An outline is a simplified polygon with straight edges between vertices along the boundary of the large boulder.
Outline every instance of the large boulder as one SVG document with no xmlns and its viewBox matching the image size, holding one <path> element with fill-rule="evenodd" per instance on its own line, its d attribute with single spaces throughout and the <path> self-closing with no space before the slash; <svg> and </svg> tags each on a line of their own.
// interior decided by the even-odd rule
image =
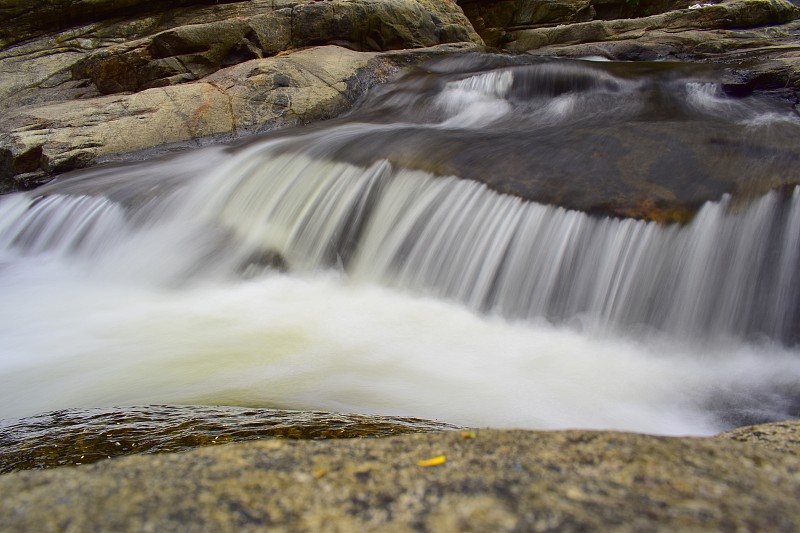
<svg viewBox="0 0 800 533">
<path fill-rule="evenodd" d="M 544 28 L 512 30 L 504 38 L 503 49 L 515 52 L 524 52 L 558 44 L 571 44 L 638 39 L 653 31 L 666 31 L 672 33 L 695 30 L 736 29 L 775 25 L 790 22 L 800 17 L 800 9 L 788 0 L 727 0 L 718 4 L 698 4 L 694 8 L 674 10 L 669 12 L 640 18 L 606 21 L 598 20 L 577 24 Z"/>
<path fill-rule="evenodd" d="M 374 84 L 386 80 L 398 67 L 429 56 L 431 51 L 377 55 L 373 52 L 431 48 L 439 54 L 464 48 L 440 46 L 444 43 L 465 43 L 473 48 L 483 43 L 455 2 L 424 0 L 378 1 L 257 0 L 221 2 L 186 0 L 170 4 L 129 0 L 76 0 L 42 4 L 39 18 L 19 2 L 0 3 L 0 19 L 17 29 L 0 32 L 0 74 L 0 192 L 36 186 L 58 172 L 90 165 L 105 157 L 208 139 L 230 138 L 252 132 L 328 118 L 344 111 L 357 97 Z"/>
<path fill-rule="evenodd" d="M 83 167 L 111 157 L 154 149 L 194 145 L 330 118 L 346 110 L 370 87 L 387 79 L 402 66 L 434 56 L 464 50 L 460 45 L 445 45 L 416 51 L 376 53 L 358 52 L 336 46 L 315 47 L 276 57 L 253 60 L 221 70 L 199 82 L 147 89 L 142 91 L 21 107 L 0 115 L 0 171 L 5 180 L 5 188 L 28 188 L 56 173 Z"/>
<path fill-rule="evenodd" d="M 267 57 L 288 49 L 333 44 L 361 51 L 379 51 L 427 47 L 449 42 L 480 41 L 461 12 L 446 2 L 430 2 L 418 0 L 404 0 L 389 2 L 366 0 L 355 2 L 335 0 L 323 2 L 250 2 L 246 6 L 232 5 L 227 11 L 221 10 L 213 20 L 199 18 L 197 23 L 185 23 L 144 38 L 101 49 L 87 56 L 72 67 L 73 78 L 89 78 L 102 93 L 133 91 L 199 79 L 223 67 L 252 59 Z"/>
<path fill-rule="evenodd" d="M 126 457 L 83 466 L 11 473 L 0 477 L 0 521 L 6 531 L 249 531 L 265 529 L 296 531 L 356 531 L 360 530 L 423 531 L 721 531 L 750 530 L 793 531 L 800 529 L 800 456 L 771 449 L 775 443 L 750 444 L 721 438 L 668 438 L 616 432 L 570 431 L 554 432 L 479 430 L 418 434 L 387 438 L 310 441 L 274 439 L 200 449 L 184 453 Z"/>
<path fill-rule="evenodd" d="M 544 26 L 558 23 L 565 24 L 589 20 L 595 18 L 596 13 L 590 0 L 498 0 L 492 1 L 470 0 L 461 0 L 459 3 L 477 31 L 488 45 L 495 46 L 500 45 L 506 31 L 512 28 Z"/>
<path fill-rule="evenodd" d="M 163 3 L 102 0 L 76 0 L 74 8 L 88 4 L 136 4 L 137 10 L 125 17 L 118 11 L 99 8 L 91 17 L 66 17 L 48 27 L 48 16 L 43 16 L 38 26 L 49 30 L 44 34 L 0 49 L 0 111 L 44 101 L 59 101 L 105 93 L 140 90 L 152 87 L 195 80 L 220 68 L 252 59 L 271 56 L 286 50 L 334 43 L 351 49 L 378 51 L 424 47 L 453 42 L 481 42 L 458 6 L 448 1 L 412 0 L 385 2 L 375 0 L 315 2 L 311 0 L 256 0 L 221 3 L 201 0 L 172 3 L 168 10 Z M 19 21 L 0 5 L 0 23 L 12 24 Z M 18 17 L 31 17 L 26 11 Z"/>
<path fill-rule="evenodd" d="M 129 18 L 149 14 L 158 14 L 166 12 L 177 7 L 220 4 L 220 0 L 172 0 L 168 3 L 155 0 L 0 0 L 0 44 L 0 48 L 32 38 L 76 26 L 99 21 Z M 223 3 L 243 0 L 223 0 Z"/>
</svg>

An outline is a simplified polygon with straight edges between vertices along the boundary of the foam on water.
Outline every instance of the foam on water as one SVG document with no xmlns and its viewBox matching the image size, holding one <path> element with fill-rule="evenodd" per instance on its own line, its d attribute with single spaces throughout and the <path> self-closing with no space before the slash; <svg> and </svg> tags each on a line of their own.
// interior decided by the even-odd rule
<svg viewBox="0 0 800 533">
<path fill-rule="evenodd" d="M 498 319 L 478 316 L 454 304 L 406 295 L 373 286 L 353 286 L 344 278 L 328 274 L 308 276 L 271 275 L 246 282 L 208 284 L 174 289 L 101 282 L 56 262 L 37 266 L 31 261 L 3 273 L 0 330 L 5 352 L 0 371 L 2 417 L 19 417 L 62 407 L 154 403 L 233 404 L 413 415 L 481 426 L 554 428 L 565 427 L 617 428 L 669 434 L 711 433 L 721 426 L 707 410 L 710 399 L 754 387 L 779 387 L 795 383 L 800 367 L 796 354 L 774 346 L 768 350 L 740 345 L 711 348 L 640 342 L 540 324 L 511 324 Z"/>
<path fill-rule="evenodd" d="M 225 404 L 418 416 L 477 426 L 548 428 L 612 428 L 668 434 L 707 434 L 737 424 L 796 416 L 800 411 L 800 330 L 800 192 L 774 192 L 742 208 L 726 197 L 703 206 L 691 223 L 680 226 L 599 217 L 498 194 L 479 183 L 404 168 L 393 159 L 370 158 L 363 166 L 336 155 L 374 135 L 428 128 L 441 136 L 490 126 L 502 128 L 580 125 L 587 115 L 648 116 L 645 82 L 621 77 L 602 67 L 552 62 L 476 73 L 451 72 L 432 90 L 390 90 L 376 97 L 378 111 L 393 106 L 409 106 L 409 121 L 346 122 L 234 148 L 212 147 L 159 161 L 89 170 L 37 191 L 0 197 L 0 418 L 24 416 L 61 408 L 162 403 Z M 757 100 L 729 100 L 713 82 L 679 80 L 667 88 L 683 99 L 681 109 L 764 127 L 781 127 Z"/>
<path fill-rule="evenodd" d="M 724 205 L 710 204 L 687 229 L 631 221 L 603 220 L 498 195 L 477 184 L 394 170 L 385 162 L 367 169 L 272 152 L 257 146 L 217 172 L 193 193 L 165 197 L 170 209 L 138 208 L 155 218 L 124 216 L 122 207 L 101 197 L 14 195 L 3 199 L 0 334 L 4 348 L 0 367 L 0 417 L 15 417 L 65 407 L 152 403 L 198 403 L 324 409 L 437 418 L 459 424 L 548 428 L 569 427 L 617 428 L 670 434 L 709 433 L 743 420 L 786 416 L 799 393 L 800 362 L 795 351 L 770 341 L 753 346 L 730 336 L 749 320 L 748 307 L 768 312 L 760 303 L 752 281 L 769 278 L 775 287 L 795 287 L 800 209 L 789 210 L 788 228 L 772 249 L 783 250 L 765 271 L 763 258 L 779 200 L 769 196 L 742 214 L 728 216 Z M 245 260 L 261 249 L 275 250 L 286 258 L 294 274 L 266 272 L 247 281 L 237 274 Z M 645 325 L 655 297 L 652 328 L 679 333 L 683 341 L 660 333 L 633 334 L 636 324 Z M 794 291 L 777 291 L 774 314 L 779 317 L 794 305 Z M 318 270 L 326 265 L 349 272 Z M 508 322 L 496 313 L 524 321 Z"/>
</svg>

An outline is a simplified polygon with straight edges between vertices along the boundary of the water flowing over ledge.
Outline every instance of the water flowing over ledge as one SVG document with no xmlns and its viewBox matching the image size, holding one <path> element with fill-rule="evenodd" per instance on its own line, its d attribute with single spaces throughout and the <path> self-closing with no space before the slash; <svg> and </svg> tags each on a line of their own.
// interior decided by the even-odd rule
<svg viewBox="0 0 800 533">
<path fill-rule="evenodd" d="M 589 326 L 610 326 L 613 330 L 648 328 L 690 338 L 737 337 L 795 342 L 797 338 L 800 246 L 800 193 L 770 193 L 750 206 L 733 213 L 728 199 L 704 206 L 689 225 L 667 225 L 627 219 L 601 218 L 496 194 L 483 185 L 454 178 L 437 178 L 418 171 L 395 170 L 385 161 L 366 169 L 343 163 L 314 160 L 302 154 L 281 154 L 268 144 L 244 152 L 206 178 L 206 185 L 167 200 L 168 208 L 155 201 L 131 209 L 106 197 L 47 195 L 33 199 L 19 196 L 4 200 L 0 222 L 0 247 L 23 256 L 39 254 L 96 262 L 89 267 L 99 276 L 125 274 L 146 283 L 173 283 L 203 277 L 220 279 L 252 276 L 264 268 L 279 266 L 298 273 L 338 267 L 356 282 L 372 282 L 459 302 L 477 311 L 517 319 L 544 319 L 556 323 L 578 320 Z"/>
<path fill-rule="evenodd" d="M 521 120 L 516 102 L 525 100 L 531 131 L 546 124 L 545 115 L 571 117 L 557 128 L 589 127 L 573 110 L 601 92 L 620 102 L 642 83 L 590 67 L 571 68 L 549 63 L 533 72 L 514 68 L 473 75 L 448 73 L 422 100 L 406 85 L 376 95 L 379 104 L 334 125 L 258 141 L 239 148 L 213 147 L 159 161 L 90 170 L 30 193 L 0 197 L 0 286 L 6 303 L 0 311 L 0 335 L 7 347 L 0 365 L 0 417 L 22 416 L 60 408 L 146 403 L 224 404 L 421 416 L 467 425 L 618 428 L 661 433 L 711 433 L 737 424 L 794 417 L 800 414 L 800 359 L 797 353 L 799 307 L 800 193 L 787 187 L 744 205 L 724 198 L 704 204 L 690 223 L 679 225 L 591 215 L 499 193 L 476 181 L 438 175 L 381 155 L 373 141 L 439 134 L 446 140 L 482 128 L 506 128 Z M 752 102 L 727 101 L 717 85 L 683 80 L 688 106 L 716 113 L 720 107 L 774 124 L 797 126 L 782 114 L 772 118 Z M 387 103 L 429 116 L 428 122 L 399 122 L 389 112 L 379 120 L 360 120 Z"/>
</svg>

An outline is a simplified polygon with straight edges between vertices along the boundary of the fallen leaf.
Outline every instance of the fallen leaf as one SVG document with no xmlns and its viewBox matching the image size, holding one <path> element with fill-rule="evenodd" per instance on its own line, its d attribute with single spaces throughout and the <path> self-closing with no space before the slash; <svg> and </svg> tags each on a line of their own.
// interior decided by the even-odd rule
<svg viewBox="0 0 800 533">
<path fill-rule="evenodd" d="M 424 460 L 417 461 L 418 466 L 426 467 L 437 466 L 445 463 L 447 458 L 443 455 L 439 455 L 439 456 Z"/>
</svg>

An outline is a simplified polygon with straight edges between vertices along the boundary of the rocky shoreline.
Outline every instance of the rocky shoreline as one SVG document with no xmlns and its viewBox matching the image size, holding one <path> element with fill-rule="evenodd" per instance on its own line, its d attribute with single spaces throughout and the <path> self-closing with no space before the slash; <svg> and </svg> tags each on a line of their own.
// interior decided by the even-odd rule
<svg viewBox="0 0 800 533">
<path fill-rule="evenodd" d="M 455 3 L 406 0 L 398 2 L 257 0 L 221 3 L 193 2 L 166 10 L 155 2 L 75 1 L 71 11 L 81 13 L 79 7 L 92 12 L 64 20 L 51 13 L 58 26 L 48 17 L 38 19 L 8 11 L 0 11 L 0 18 L 7 26 L 21 18 L 32 28 L 20 37 L 5 36 L 6 47 L 0 53 L 0 192 L 36 187 L 59 173 L 137 152 L 236 137 L 329 118 L 345 111 L 370 87 L 387 79 L 401 67 L 438 54 L 480 47 L 483 43 Z M 139 7 L 131 13 L 126 9 L 135 4 Z"/>
<path fill-rule="evenodd" d="M 271 439 L 204 448 L 188 452 L 119 458 L 84 466 L 12 473 L 0 477 L 0 523 L 6 531 L 167 531 L 352 531 L 356 530 L 429 531 L 719 531 L 748 530 L 795 531 L 800 527 L 800 512 L 796 504 L 800 491 L 800 421 L 746 427 L 714 438 L 672 438 L 613 432 L 579 431 L 461 430 L 377 438 L 314 440 Z"/>
<path fill-rule="evenodd" d="M 388 3 L 375 0 L 183 1 L 166 8 L 156 2 L 109 0 L 73 0 L 33 18 L 21 2 L 8 2 L 0 17 L 10 29 L 0 35 L 0 148 L 0 193 L 33 188 L 68 170 L 155 152 L 236 138 L 333 117 L 346 111 L 371 87 L 389 80 L 399 69 L 440 55 L 484 50 L 484 43 L 504 52 L 563 57 L 599 56 L 609 59 L 645 61 L 687 60 L 713 63 L 724 68 L 726 92 L 741 94 L 768 89 L 797 104 L 800 85 L 800 7 L 787 0 L 729 0 L 691 5 L 684 1 L 561 0 L 541 3 L 524 0 L 473 1 L 406 0 Z M 776 185 L 796 185 L 797 176 L 790 176 Z"/>
</svg>

